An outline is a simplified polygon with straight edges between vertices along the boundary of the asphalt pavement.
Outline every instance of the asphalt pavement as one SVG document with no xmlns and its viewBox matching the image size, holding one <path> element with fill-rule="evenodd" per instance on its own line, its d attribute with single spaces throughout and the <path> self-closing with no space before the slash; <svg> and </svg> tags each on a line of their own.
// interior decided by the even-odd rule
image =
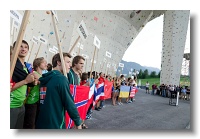
<svg viewBox="0 0 200 139">
<path fill-rule="evenodd" d="M 125 129 L 132 130 L 130 129 L 143 130 L 148 129 L 152 130 L 167 129 L 186 130 L 190 129 L 190 101 L 184 100 L 179 100 L 179 106 L 169 105 L 169 98 L 165 98 L 157 95 L 146 94 L 144 89 L 139 89 L 138 93 L 136 94 L 135 101 L 129 104 L 125 103 L 125 99 L 122 99 L 123 105 L 112 106 L 111 99 L 105 100 L 105 107 L 99 111 L 93 110 L 91 119 L 86 120 L 85 122 L 89 129 L 99 129 L 103 130 L 110 129 Z M 174 98 L 173 102 L 177 101 Z"/>
</svg>

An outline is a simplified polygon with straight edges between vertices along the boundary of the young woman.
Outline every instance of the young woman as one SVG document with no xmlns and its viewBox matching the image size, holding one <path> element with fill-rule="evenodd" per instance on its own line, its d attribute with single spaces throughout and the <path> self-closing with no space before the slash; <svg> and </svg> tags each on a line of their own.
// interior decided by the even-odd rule
<svg viewBox="0 0 200 139">
<path fill-rule="evenodd" d="M 24 127 L 22 128 L 29 129 L 33 129 L 35 128 L 35 124 L 39 108 L 39 83 L 38 79 L 42 76 L 42 71 L 47 69 L 47 64 L 46 60 L 42 57 L 38 58 L 36 58 L 33 63 L 33 67 L 34 69 L 33 73 L 35 80 L 35 86 L 30 88 L 30 90 L 25 101 L 25 112 L 24 123 Z"/>
<path fill-rule="evenodd" d="M 114 80 L 113 84 L 114 88 L 113 94 L 112 97 L 112 105 L 115 106 L 116 104 L 116 98 L 119 94 L 119 89 L 120 85 L 119 81 L 117 77 L 115 77 Z"/>
</svg>

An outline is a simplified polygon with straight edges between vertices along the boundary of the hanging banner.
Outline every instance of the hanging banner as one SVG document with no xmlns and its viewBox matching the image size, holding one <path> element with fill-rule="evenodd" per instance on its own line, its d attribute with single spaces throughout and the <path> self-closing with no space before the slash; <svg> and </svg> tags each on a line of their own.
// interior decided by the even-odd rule
<svg viewBox="0 0 200 139">
<path fill-rule="evenodd" d="M 87 38 L 89 34 L 86 28 L 84 21 L 82 20 L 78 27 L 77 26 L 77 31 L 82 40 L 85 41 Z"/>
<path fill-rule="evenodd" d="M 22 20 L 22 16 L 18 11 L 14 10 L 10 10 L 10 17 L 14 19 L 14 20 L 20 24 L 21 24 Z"/>
<path fill-rule="evenodd" d="M 107 51 L 106 52 L 106 56 L 110 58 L 111 58 L 111 53 Z"/>
<path fill-rule="evenodd" d="M 101 41 L 95 36 L 97 35 L 95 35 L 93 44 L 99 49 L 100 49 L 100 45 Z"/>
</svg>

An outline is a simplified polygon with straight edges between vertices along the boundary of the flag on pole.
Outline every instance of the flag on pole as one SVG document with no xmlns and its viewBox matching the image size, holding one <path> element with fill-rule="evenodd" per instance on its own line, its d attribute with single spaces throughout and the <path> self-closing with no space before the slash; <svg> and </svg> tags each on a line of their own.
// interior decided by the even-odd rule
<svg viewBox="0 0 200 139">
<path fill-rule="evenodd" d="M 95 84 L 94 81 L 90 88 L 89 93 L 87 106 L 86 107 L 86 112 L 88 110 L 90 105 L 93 103 L 94 97 L 95 88 Z"/>
<path fill-rule="evenodd" d="M 98 83 L 97 92 L 101 93 L 100 94 L 99 100 L 104 100 L 105 99 L 104 96 L 105 98 L 104 87 L 104 82 L 99 84 Z"/>
<path fill-rule="evenodd" d="M 131 86 L 123 86 L 121 85 L 120 89 L 120 93 L 119 97 L 122 98 L 128 98 L 129 97 L 130 87 Z"/>
<path fill-rule="evenodd" d="M 99 97 L 104 98 L 104 83 L 103 82 L 99 84 L 95 87 L 94 93 L 94 97 L 93 106 L 95 106 L 98 101 L 98 100 L 101 98 Z"/>
<path fill-rule="evenodd" d="M 70 93 L 71 93 L 74 100 L 74 102 L 77 108 L 81 119 L 84 120 L 86 119 L 86 115 L 87 109 L 86 111 L 88 99 L 89 94 L 89 90 L 90 90 L 89 86 L 83 86 L 71 85 L 70 83 Z M 74 126 L 74 122 L 72 120 L 69 116 L 66 110 L 65 117 L 66 125 L 66 129 L 72 128 Z"/>
</svg>

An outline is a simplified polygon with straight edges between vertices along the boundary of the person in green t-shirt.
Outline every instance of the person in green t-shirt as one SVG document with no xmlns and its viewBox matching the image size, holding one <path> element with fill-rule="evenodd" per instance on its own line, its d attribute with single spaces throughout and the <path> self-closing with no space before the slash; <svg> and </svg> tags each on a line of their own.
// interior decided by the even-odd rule
<svg viewBox="0 0 200 139">
<path fill-rule="evenodd" d="M 81 129 L 82 121 L 79 114 L 76 106 L 74 103 L 73 97 L 70 93 L 69 82 L 66 76 L 63 75 L 63 69 L 61 61 L 60 54 L 58 53 L 54 55 L 52 60 L 53 70 L 48 72 L 45 75 L 44 73 L 40 79 L 39 78 L 40 84 L 40 100 L 39 113 L 37 119 L 35 128 L 38 129 L 66 129 L 65 119 L 65 115 L 66 111 L 67 111 L 70 117 L 74 122 L 78 129 Z M 63 53 L 63 57 L 66 69 L 67 74 L 68 73 L 70 69 L 71 59 L 70 60 L 71 56 L 69 53 Z"/>
<path fill-rule="evenodd" d="M 12 77 L 12 81 L 16 83 L 15 84 L 12 88 L 10 94 L 10 128 L 13 129 L 22 129 L 23 127 L 24 118 L 25 110 L 24 105 L 24 101 L 26 97 L 27 85 L 28 83 L 32 83 L 34 81 L 34 77 L 32 73 L 28 74 L 28 70 L 26 66 L 25 65 L 25 57 L 26 57 L 28 53 L 29 47 L 28 43 L 24 40 L 22 40 L 22 43 L 19 51 L 18 56 Z M 14 48 L 16 41 L 13 46 L 13 48 Z"/>
<path fill-rule="evenodd" d="M 30 92 L 29 92 L 26 100 L 25 109 L 24 125 L 23 128 L 26 129 L 34 129 L 35 127 L 35 123 L 37 116 L 39 108 L 39 81 L 38 81 L 41 76 L 42 78 L 42 70 L 46 70 L 47 68 L 47 64 L 46 60 L 42 57 L 38 58 L 36 58 L 33 62 L 33 69 L 34 69 L 33 73 L 36 81 L 34 82 L 36 83 L 35 86 L 30 88 Z"/>
</svg>

